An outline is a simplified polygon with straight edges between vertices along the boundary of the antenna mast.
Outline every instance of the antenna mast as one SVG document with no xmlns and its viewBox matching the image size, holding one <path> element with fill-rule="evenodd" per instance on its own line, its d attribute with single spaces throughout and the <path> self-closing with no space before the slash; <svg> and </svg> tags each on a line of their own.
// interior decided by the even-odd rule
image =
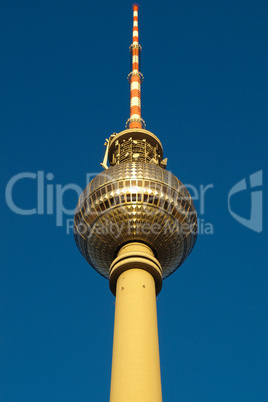
<svg viewBox="0 0 268 402">
<path fill-rule="evenodd" d="M 139 6 L 136 2 L 133 6 L 133 40 L 130 46 L 130 52 L 132 56 L 132 70 L 128 76 L 128 80 L 130 84 L 130 117 L 126 123 L 126 128 L 145 128 L 145 123 L 141 116 L 141 84 L 143 80 L 143 76 L 139 70 L 139 57 L 142 49 L 139 43 L 138 15 L 138 10 Z"/>
</svg>

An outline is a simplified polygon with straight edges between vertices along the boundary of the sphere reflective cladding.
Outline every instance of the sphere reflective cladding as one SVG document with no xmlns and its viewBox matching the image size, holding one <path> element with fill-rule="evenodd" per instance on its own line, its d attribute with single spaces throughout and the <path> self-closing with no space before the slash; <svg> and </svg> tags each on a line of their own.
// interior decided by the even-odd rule
<svg viewBox="0 0 268 402">
<path fill-rule="evenodd" d="M 111 167 L 97 175 L 87 186 L 79 199 L 74 220 L 74 235 L 79 250 L 92 267 L 105 277 L 109 279 L 109 269 L 121 246 L 131 241 L 143 242 L 151 247 L 160 263 L 162 268 L 163 278 L 167 277 L 181 265 L 193 249 L 197 235 L 197 217 L 195 208 L 188 190 L 173 174 L 154 164 L 140 163 L 124 163 Z"/>
</svg>

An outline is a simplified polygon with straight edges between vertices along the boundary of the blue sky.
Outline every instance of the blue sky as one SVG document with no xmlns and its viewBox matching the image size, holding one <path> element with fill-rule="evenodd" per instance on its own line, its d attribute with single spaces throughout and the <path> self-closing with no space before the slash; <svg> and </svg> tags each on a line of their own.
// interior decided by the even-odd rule
<svg viewBox="0 0 268 402">
<path fill-rule="evenodd" d="M 116 2 L 62 1 L 11 1 L 2 4 L 0 30 L 1 34 L 1 163 L 2 167 L 1 250 L 2 382 L 2 400 L 6 402 L 88 401 L 101 402 L 109 399 L 113 328 L 114 298 L 109 289 L 108 282 L 94 271 L 78 252 L 69 226 L 72 215 L 55 210 L 61 193 L 65 210 L 73 210 L 77 201 L 77 193 L 66 186 L 85 188 L 87 175 L 101 171 L 105 137 L 124 129 L 129 113 L 129 51 L 132 29 L 132 3 L 120 0 Z M 257 213 L 250 190 L 250 175 L 263 170 L 263 186 L 258 185 L 258 198 L 266 180 L 267 162 L 267 112 L 268 68 L 267 1 L 232 1 L 215 2 L 141 1 L 139 14 L 140 42 L 142 46 L 142 72 L 145 78 L 142 87 L 142 115 L 149 129 L 161 139 L 169 169 L 184 183 L 196 190 L 197 199 L 195 203 L 202 228 L 213 227 L 208 233 L 200 233 L 194 250 L 182 267 L 166 280 L 157 300 L 163 395 L 164 402 L 185 401 L 266 401 L 268 397 L 267 376 L 268 367 L 267 314 L 267 226 L 259 204 Z M 253 212 L 263 220 L 263 230 L 258 232 L 239 223 L 228 210 L 228 195 L 232 187 L 244 179 L 248 189 L 232 195 L 231 211 L 248 220 Z M 25 172 L 29 176 L 14 183 L 12 196 L 5 200 L 5 190 L 14 176 Z M 29 215 L 14 213 L 14 205 L 23 210 L 38 209 Z M 37 180 L 44 196 L 44 212 L 41 199 L 37 197 Z M 48 210 L 47 195 L 54 205 L 54 211 Z M 202 189 L 210 186 L 202 199 Z M 263 207 L 267 205 L 264 192 Z"/>
</svg>

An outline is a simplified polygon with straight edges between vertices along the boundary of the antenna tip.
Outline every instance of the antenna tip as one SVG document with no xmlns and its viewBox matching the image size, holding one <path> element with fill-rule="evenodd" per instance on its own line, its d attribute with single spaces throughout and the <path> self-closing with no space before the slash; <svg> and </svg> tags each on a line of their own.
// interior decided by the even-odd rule
<svg viewBox="0 0 268 402">
<path fill-rule="evenodd" d="M 135 3 L 131 6 L 133 7 L 133 11 L 138 11 L 139 7 L 139 4 L 137 3 Z"/>
</svg>

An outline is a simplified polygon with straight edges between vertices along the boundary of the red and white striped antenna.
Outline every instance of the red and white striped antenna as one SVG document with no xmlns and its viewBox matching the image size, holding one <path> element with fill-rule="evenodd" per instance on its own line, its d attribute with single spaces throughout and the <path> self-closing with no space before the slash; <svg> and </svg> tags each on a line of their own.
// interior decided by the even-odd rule
<svg viewBox="0 0 268 402">
<path fill-rule="evenodd" d="M 128 80 L 130 84 L 130 118 L 127 120 L 126 125 L 127 128 L 145 128 L 145 123 L 141 116 L 141 84 L 143 80 L 143 76 L 139 70 L 139 57 L 142 49 L 139 43 L 138 15 L 138 10 L 139 6 L 136 2 L 133 6 L 133 41 L 130 47 L 130 51 L 132 56 L 132 71 L 128 76 Z"/>
</svg>

